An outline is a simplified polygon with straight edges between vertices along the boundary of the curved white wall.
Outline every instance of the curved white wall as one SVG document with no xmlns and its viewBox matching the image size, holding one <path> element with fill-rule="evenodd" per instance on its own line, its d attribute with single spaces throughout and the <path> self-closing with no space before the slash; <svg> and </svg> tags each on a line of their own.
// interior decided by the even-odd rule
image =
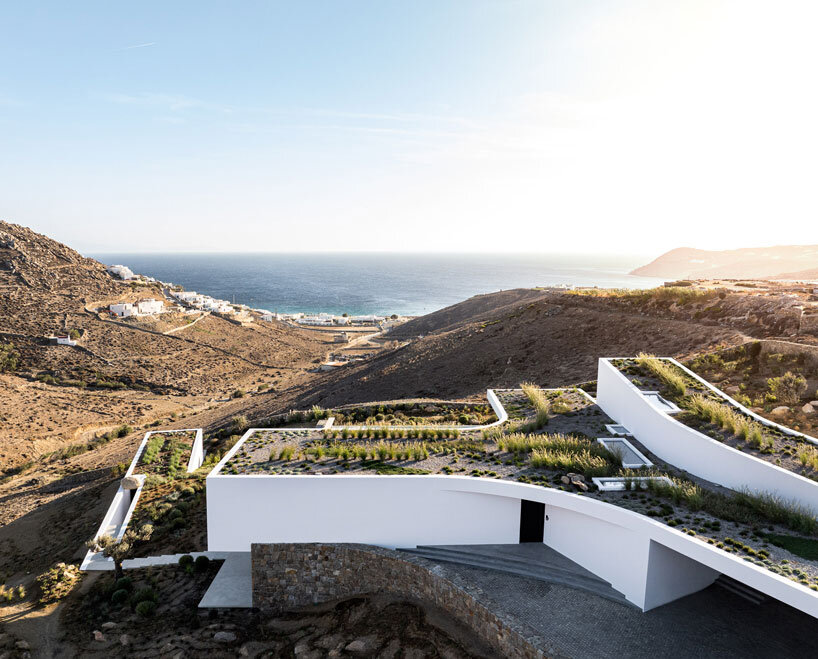
<svg viewBox="0 0 818 659">
<path fill-rule="evenodd" d="M 818 618 L 818 594 L 795 583 L 644 516 L 586 496 L 505 480 L 439 475 L 387 476 L 356 475 L 300 476 L 249 475 L 235 476 L 214 474 L 207 478 L 208 545 L 210 551 L 249 551 L 251 543 L 300 542 L 346 542 L 371 544 L 394 548 L 430 544 L 517 543 L 519 536 L 520 499 L 546 503 L 545 543 L 607 581 L 633 603 L 646 610 L 699 590 L 724 573 Z"/>
<path fill-rule="evenodd" d="M 664 461 L 678 468 L 717 484 L 736 490 L 747 489 L 756 492 L 772 493 L 789 500 L 796 501 L 818 514 L 818 483 L 717 441 L 685 425 L 669 415 L 656 409 L 628 379 L 609 360 L 599 359 L 597 403 L 609 416 L 625 426 L 649 450 Z"/>
</svg>

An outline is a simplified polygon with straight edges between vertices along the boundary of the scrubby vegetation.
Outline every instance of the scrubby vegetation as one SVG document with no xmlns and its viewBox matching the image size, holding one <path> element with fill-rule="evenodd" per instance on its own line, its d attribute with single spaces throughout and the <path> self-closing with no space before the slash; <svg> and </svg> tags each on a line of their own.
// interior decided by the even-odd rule
<svg viewBox="0 0 818 659">
<path fill-rule="evenodd" d="M 15 347 L 13 343 L 2 343 L 0 346 L 0 372 L 11 372 L 16 370 L 18 366 L 20 356 L 19 352 Z"/>
<path fill-rule="evenodd" d="M 60 600 L 69 594 L 80 578 L 80 572 L 78 566 L 72 564 L 58 563 L 42 574 L 38 576 L 36 581 L 40 591 L 39 602 L 44 604 Z"/>
</svg>

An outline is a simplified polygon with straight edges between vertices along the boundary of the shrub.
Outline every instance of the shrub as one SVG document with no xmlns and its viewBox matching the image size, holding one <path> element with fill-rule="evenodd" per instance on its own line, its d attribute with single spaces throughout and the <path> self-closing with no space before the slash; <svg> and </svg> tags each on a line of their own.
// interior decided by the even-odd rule
<svg viewBox="0 0 818 659">
<path fill-rule="evenodd" d="M 120 590 L 118 589 L 123 589 L 129 591 L 133 589 L 132 581 L 130 577 L 122 577 L 115 582 L 115 589 Z"/>
<path fill-rule="evenodd" d="M 231 397 L 235 399 L 245 397 L 246 393 L 243 389 L 239 388 L 238 387 L 231 395 Z"/>
<path fill-rule="evenodd" d="M 195 559 L 194 564 L 194 568 L 196 572 L 200 573 L 205 572 L 208 570 L 210 564 L 210 560 L 207 556 L 201 555 Z"/>
<path fill-rule="evenodd" d="M 116 433 L 117 437 L 124 437 L 128 435 L 133 432 L 133 428 L 130 425 L 124 424 L 117 429 Z"/>
<path fill-rule="evenodd" d="M 188 554 L 185 554 L 180 557 L 178 561 L 178 566 L 185 568 L 193 564 L 194 560 L 192 556 Z"/>
<path fill-rule="evenodd" d="M 154 601 L 144 600 L 146 601 L 141 601 L 135 606 L 136 613 L 142 617 L 151 617 L 155 614 L 156 608 L 156 602 Z"/>
<path fill-rule="evenodd" d="M 231 421 L 231 425 L 230 429 L 231 433 L 235 433 L 242 434 L 249 426 L 248 418 L 244 415 L 238 415 L 233 417 Z"/>
<path fill-rule="evenodd" d="M 123 604 L 128 600 L 129 594 L 128 590 L 124 589 L 115 590 L 111 596 L 111 602 L 116 605 Z"/>
<path fill-rule="evenodd" d="M 783 403 L 787 405 L 793 405 L 797 403 L 807 388 L 807 384 L 806 380 L 803 376 L 794 374 L 789 371 L 782 376 L 768 379 L 767 383 L 771 394 Z"/>
<path fill-rule="evenodd" d="M 155 603 L 158 601 L 158 597 L 155 591 L 150 587 L 144 587 L 137 591 L 132 598 L 132 602 L 135 604 L 146 601 Z"/>
<path fill-rule="evenodd" d="M 0 344 L 0 372 L 10 372 L 17 369 L 19 362 L 19 353 L 12 342 L 7 344 Z"/>
<path fill-rule="evenodd" d="M 81 337 L 79 330 L 75 329 L 71 329 L 69 333 L 69 338 L 72 340 L 77 340 Z"/>
</svg>

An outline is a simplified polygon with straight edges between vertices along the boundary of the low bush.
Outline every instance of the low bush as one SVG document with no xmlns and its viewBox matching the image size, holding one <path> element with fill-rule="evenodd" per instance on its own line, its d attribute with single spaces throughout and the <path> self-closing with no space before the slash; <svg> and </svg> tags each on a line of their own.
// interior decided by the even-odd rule
<svg viewBox="0 0 818 659">
<path fill-rule="evenodd" d="M 136 613 L 142 617 L 152 617 L 155 613 L 157 605 L 155 601 L 145 600 L 138 603 L 135 608 Z"/>
<path fill-rule="evenodd" d="M 130 577 L 122 577 L 115 582 L 115 589 L 123 589 L 127 591 L 131 591 L 133 587 L 132 581 Z"/>
<path fill-rule="evenodd" d="M 192 556 L 188 554 L 185 554 L 180 557 L 178 561 L 178 566 L 185 568 L 193 564 L 194 560 Z"/>
<path fill-rule="evenodd" d="M 111 602 L 116 605 L 125 603 L 128 599 L 129 595 L 129 591 L 125 589 L 118 589 L 113 592 L 111 596 Z"/>
<path fill-rule="evenodd" d="M 195 559 L 194 564 L 194 570 L 198 573 L 202 573 L 207 571 L 210 564 L 210 560 L 207 556 L 201 555 Z"/>
<path fill-rule="evenodd" d="M 806 392 L 807 386 L 807 380 L 801 375 L 797 375 L 789 371 L 782 376 L 768 379 L 767 383 L 771 394 L 778 400 L 786 405 L 793 405 L 799 402 L 802 395 Z"/>
</svg>

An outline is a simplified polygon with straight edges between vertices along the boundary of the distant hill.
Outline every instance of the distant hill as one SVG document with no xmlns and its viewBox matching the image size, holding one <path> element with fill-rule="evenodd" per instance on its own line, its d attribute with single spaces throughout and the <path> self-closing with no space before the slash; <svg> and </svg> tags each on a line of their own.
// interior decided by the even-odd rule
<svg viewBox="0 0 818 659">
<path fill-rule="evenodd" d="M 811 279 L 818 276 L 818 245 L 793 245 L 762 248 L 747 248 L 734 250 L 714 251 L 689 248 L 677 248 L 662 255 L 650 263 L 632 271 L 632 275 L 667 278 L 710 279 L 714 278 L 751 279 Z"/>
</svg>

